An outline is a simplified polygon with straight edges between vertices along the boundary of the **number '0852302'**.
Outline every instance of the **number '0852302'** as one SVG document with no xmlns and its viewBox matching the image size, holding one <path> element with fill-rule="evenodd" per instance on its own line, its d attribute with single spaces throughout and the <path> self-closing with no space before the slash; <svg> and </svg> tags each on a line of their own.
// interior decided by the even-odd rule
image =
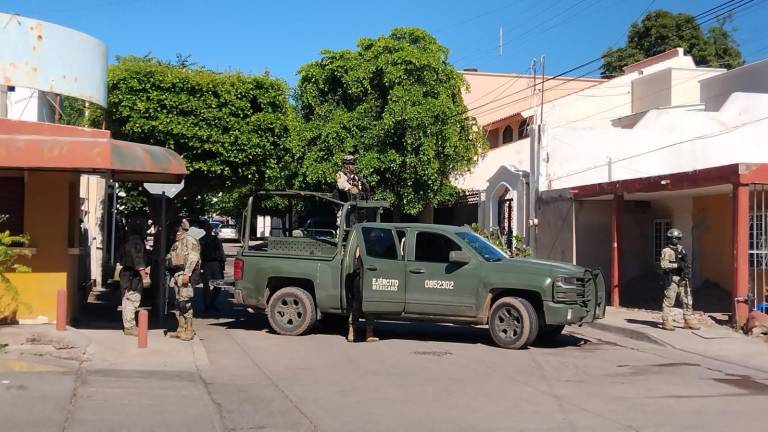
<svg viewBox="0 0 768 432">
<path fill-rule="evenodd" d="M 454 289 L 454 281 L 429 280 L 425 280 L 425 288 L 438 289 L 443 289 L 450 290 Z"/>
</svg>

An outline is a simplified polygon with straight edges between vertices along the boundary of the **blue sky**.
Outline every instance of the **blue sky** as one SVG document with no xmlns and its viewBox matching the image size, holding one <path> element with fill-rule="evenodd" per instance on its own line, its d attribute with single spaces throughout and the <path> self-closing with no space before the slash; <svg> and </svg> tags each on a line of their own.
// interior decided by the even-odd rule
<svg viewBox="0 0 768 432">
<path fill-rule="evenodd" d="M 609 45 L 623 44 L 627 27 L 648 7 L 696 14 L 719 4 L 724 0 L 539 0 L 474 0 L 284 1 L 280 2 L 220 0 L 216 2 L 197 0 L 18 0 L 12 1 L 0 0 L 0 10 L 41 19 L 76 29 L 102 39 L 109 47 L 110 56 L 149 53 L 162 58 L 174 58 L 176 53 L 189 54 L 198 63 L 217 70 L 232 69 L 258 73 L 267 70 L 293 84 L 296 80 L 295 72 L 301 65 L 318 58 L 322 49 L 354 48 L 357 39 L 385 34 L 395 26 L 417 26 L 432 32 L 451 52 L 451 60 L 457 68 L 475 67 L 485 71 L 524 72 L 533 58 L 545 54 L 547 74 L 558 73 L 596 57 Z M 735 16 L 736 36 L 748 61 L 768 57 L 768 36 L 763 29 L 768 17 L 768 0 L 757 0 Z M 498 55 L 499 26 L 504 28 L 503 56 Z"/>
</svg>

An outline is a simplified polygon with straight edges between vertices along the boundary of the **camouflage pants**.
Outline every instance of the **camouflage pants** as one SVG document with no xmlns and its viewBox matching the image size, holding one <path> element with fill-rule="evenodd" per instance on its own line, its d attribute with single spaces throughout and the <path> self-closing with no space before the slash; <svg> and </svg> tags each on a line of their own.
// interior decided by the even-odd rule
<svg viewBox="0 0 768 432">
<path fill-rule="evenodd" d="M 124 329 L 136 328 L 136 314 L 140 305 L 143 283 L 140 274 L 136 271 L 123 268 L 120 273 L 120 285 L 122 293 L 122 317 Z"/>
<path fill-rule="evenodd" d="M 664 293 L 663 309 L 662 314 L 662 319 L 666 321 L 671 321 L 671 308 L 673 308 L 676 300 L 679 295 L 683 308 L 684 319 L 688 319 L 692 318 L 693 311 L 692 308 L 692 297 L 690 285 L 687 280 L 678 276 L 672 276 L 671 281 Z"/>
<path fill-rule="evenodd" d="M 192 283 L 182 284 L 182 278 L 184 274 L 183 272 L 176 272 L 169 282 L 174 290 L 178 312 L 181 317 L 191 320 L 193 318 L 192 301 L 194 293 Z"/>
</svg>

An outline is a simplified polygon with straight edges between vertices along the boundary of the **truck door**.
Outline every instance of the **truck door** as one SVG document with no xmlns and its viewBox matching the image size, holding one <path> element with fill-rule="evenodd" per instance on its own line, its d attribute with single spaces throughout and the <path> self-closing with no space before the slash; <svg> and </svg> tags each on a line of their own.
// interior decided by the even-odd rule
<svg viewBox="0 0 768 432">
<path fill-rule="evenodd" d="M 400 314 L 404 311 L 405 301 L 405 266 L 394 230 L 386 226 L 375 224 L 357 224 L 354 228 L 361 247 L 358 254 L 350 255 L 357 261 L 355 267 L 357 271 L 361 271 L 361 288 L 363 303 L 363 312 L 387 314 Z"/>
<path fill-rule="evenodd" d="M 406 270 L 406 313 L 425 315 L 442 315 L 471 317 L 477 315 L 477 301 L 478 290 L 482 282 L 475 259 L 461 244 L 444 233 L 419 230 L 421 231 L 408 233 L 413 237 L 408 240 Z M 451 262 L 451 252 L 459 252 L 464 258 L 464 262 Z"/>
</svg>

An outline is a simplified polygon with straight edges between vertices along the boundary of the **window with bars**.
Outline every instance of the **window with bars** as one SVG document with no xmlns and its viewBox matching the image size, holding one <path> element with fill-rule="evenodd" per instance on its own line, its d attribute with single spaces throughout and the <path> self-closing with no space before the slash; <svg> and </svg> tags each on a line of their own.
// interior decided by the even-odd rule
<svg viewBox="0 0 768 432">
<path fill-rule="evenodd" d="M 666 245 L 666 234 L 671 228 L 671 219 L 658 219 L 653 221 L 653 263 L 659 263 L 661 251 Z"/>
<path fill-rule="evenodd" d="M 752 212 L 749 217 L 749 247 L 750 269 L 757 269 L 755 268 L 763 269 L 768 268 L 768 227 L 766 224 L 768 217 L 767 212 Z"/>
</svg>

